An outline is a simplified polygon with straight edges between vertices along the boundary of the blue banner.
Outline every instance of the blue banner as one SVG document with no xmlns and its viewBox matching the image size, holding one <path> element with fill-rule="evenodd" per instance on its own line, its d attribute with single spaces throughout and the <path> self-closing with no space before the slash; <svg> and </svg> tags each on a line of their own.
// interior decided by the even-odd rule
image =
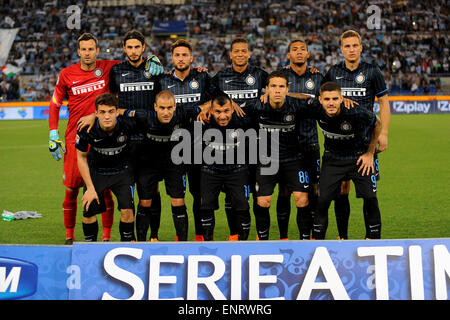
<svg viewBox="0 0 450 320">
<path fill-rule="evenodd" d="M 70 246 L 50 247 L 0 246 L 0 299 L 40 299 L 103 300 L 122 299 L 153 300 L 163 299 L 184 300 L 254 300 L 265 299 L 288 300 L 448 300 L 450 292 L 450 238 L 437 239 L 349 241 L 307 241 L 190 242 L 130 243 L 81 243 Z"/>
</svg>

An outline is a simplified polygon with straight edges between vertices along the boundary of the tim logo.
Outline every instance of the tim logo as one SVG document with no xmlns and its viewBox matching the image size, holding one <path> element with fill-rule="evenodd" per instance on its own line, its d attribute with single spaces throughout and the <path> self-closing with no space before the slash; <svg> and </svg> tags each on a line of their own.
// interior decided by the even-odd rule
<svg viewBox="0 0 450 320">
<path fill-rule="evenodd" d="M 33 295 L 37 291 L 38 268 L 35 264 L 26 261 L 4 257 L 0 257 L 0 300 L 18 299 Z"/>
</svg>

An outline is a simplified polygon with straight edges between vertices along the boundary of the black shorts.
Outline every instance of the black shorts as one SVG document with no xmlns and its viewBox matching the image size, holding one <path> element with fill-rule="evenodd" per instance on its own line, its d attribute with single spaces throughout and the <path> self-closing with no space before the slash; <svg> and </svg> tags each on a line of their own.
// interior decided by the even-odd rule
<svg viewBox="0 0 450 320">
<path fill-rule="evenodd" d="M 212 173 L 201 170 L 201 208 L 207 210 L 216 210 L 219 208 L 218 199 L 220 193 L 223 188 L 231 198 L 231 204 L 234 209 L 239 210 L 245 210 L 249 209 L 250 185 L 249 173 L 247 169 L 236 171 L 229 173 Z"/>
<path fill-rule="evenodd" d="M 355 186 L 356 194 L 357 198 L 371 198 L 376 197 L 377 186 L 377 182 L 375 174 L 373 174 L 362 176 L 358 169 L 360 167 L 356 164 L 356 160 L 337 160 L 326 158 L 322 158 L 322 166 L 319 184 L 319 197 L 327 201 L 333 200 L 340 191 L 341 181 L 352 180 Z"/>
<path fill-rule="evenodd" d="M 267 196 L 272 195 L 275 187 L 277 183 L 287 186 L 291 192 L 309 192 L 309 187 L 310 183 L 309 176 L 303 161 L 299 160 L 296 160 L 283 163 L 279 163 L 279 168 L 277 173 L 273 175 L 261 175 L 261 166 L 257 167 L 255 189 L 257 196 Z"/>
<path fill-rule="evenodd" d="M 301 154 L 303 154 L 303 159 L 305 166 L 306 169 L 308 173 L 309 179 L 310 184 L 314 184 L 318 183 L 320 175 L 320 149 L 316 148 L 314 149 L 306 149 L 308 150 Z"/>
<path fill-rule="evenodd" d="M 106 211 L 106 207 L 104 197 L 104 192 L 106 189 L 110 189 L 117 199 L 119 210 L 126 209 L 134 209 L 134 192 L 133 175 L 131 170 L 125 170 L 120 173 L 112 175 L 106 175 L 98 173 L 91 169 L 91 178 L 98 196 L 100 204 L 99 204 L 94 200 L 90 205 L 88 211 L 84 210 L 83 215 L 85 217 L 91 217 L 102 212 Z M 86 187 L 84 187 L 84 192 L 86 191 Z"/>
<path fill-rule="evenodd" d="M 152 199 L 158 188 L 158 182 L 164 180 L 166 192 L 172 198 L 184 198 L 186 189 L 186 176 L 185 167 L 183 164 L 179 165 L 174 165 L 170 160 L 164 163 L 160 162 L 147 162 L 146 164 L 139 162 L 135 170 L 136 172 L 136 183 L 139 199 Z"/>
</svg>

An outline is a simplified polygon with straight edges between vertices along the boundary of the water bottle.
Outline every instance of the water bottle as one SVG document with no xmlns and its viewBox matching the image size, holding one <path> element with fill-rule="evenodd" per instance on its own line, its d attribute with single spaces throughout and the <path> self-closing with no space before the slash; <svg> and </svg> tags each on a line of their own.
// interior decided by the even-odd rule
<svg viewBox="0 0 450 320">
<path fill-rule="evenodd" d="M 1 219 L 4 221 L 12 221 L 16 218 L 14 218 L 14 214 L 10 212 L 4 211 L 1 216 Z"/>
</svg>

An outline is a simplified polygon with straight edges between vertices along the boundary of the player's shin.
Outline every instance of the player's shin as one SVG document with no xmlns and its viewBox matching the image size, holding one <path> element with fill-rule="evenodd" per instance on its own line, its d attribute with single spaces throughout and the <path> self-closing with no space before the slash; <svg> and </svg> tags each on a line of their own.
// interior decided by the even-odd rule
<svg viewBox="0 0 450 320">
<path fill-rule="evenodd" d="M 232 207 L 231 202 L 231 196 L 227 194 L 226 193 L 225 204 L 225 210 L 228 224 L 230 232 L 230 236 L 237 235 L 238 233 L 238 228 L 239 230 L 238 224 L 236 220 L 236 214 Z"/>
<path fill-rule="evenodd" d="M 336 220 L 337 227 L 340 239 L 348 239 L 348 227 L 350 212 L 350 205 L 349 201 L 348 194 L 341 194 L 336 197 L 334 205 Z"/>
<path fill-rule="evenodd" d="M 149 219 L 150 229 L 150 237 L 151 239 L 158 238 L 158 234 L 160 226 L 161 212 L 161 200 L 160 193 L 159 191 L 153 196 L 151 204 L 152 202 L 152 204 L 150 208 L 150 215 Z"/>
<path fill-rule="evenodd" d="M 202 216 L 201 220 L 202 226 L 202 231 L 203 237 L 205 241 L 212 241 L 213 239 L 215 225 L 215 221 L 214 210 L 210 210 L 206 209 L 202 211 Z"/>
<path fill-rule="evenodd" d="M 235 212 L 238 223 L 239 236 L 239 240 L 247 240 L 249 235 L 251 223 L 250 211 L 248 209 L 246 210 L 236 210 Z"/>
<path fill-rule="evenodd" d="M 270 224 L 270 218 L 269 207 L 262 207 L 257 204 L 255 205 L 254 206 L 254 211 L 256 228 L 259 240 L 268 240 L 269 238 Z"/>
<path fill-rule="evenodd" d="M 113 224 L 114 218 L 114 201 L 112 196 L 112 192 L 109 190 L 105 190 L 104 195 L 106 210 L 107 211 L 102 212 L 102 226 L 103 230 L 102 237 L 102 241 L 109 241 L 111 237 L 111 229 Z"/>
<path fill-rule="evenodd" d="M 290 215 L 290 209 L 291 211 L 290 203 L 291 199 L 290 198 L 290 193 L 288 197 L 287 196 L 279 195 L 277 201 L 276 207 L 277 211 L 277 218 L 279 231 L 280 235 L 280 239 L 284 239 L 288 238 L 288 231 Z"/>
<path fill-rule="evenodd" d="M 364 217 L 366 228 L 366 238 L 371 239 L 381 239 L 381 217 L 377 198 L 364 198 L 364 204 L 366 208 L 366 212 L 364 213 Z"/>
<path fill-rule="evenodd" d="M 95 242 L 97 241 L 98 231 L 98 221 L 96 220 L 95 222 L 91 223 L 86 223 L 84 222 L 82 223 L 84 236 L 86 242 Z"/>
<path fill-rule="evenodd" d="M 62 205 L 63 207 L 64 220 L 64 224 L 66 229 L 66 240 L 69 239 L 74 240 L 74 229 L 76 224 L 77 204 L 77 198 L 79 189 L 65 189 L 65 197 Z"/>
<path fill-rule="evenodd" d="M 119 231 L 122 243 L 123 242 L 127 242 L 134 241 L 136 240 L 134 232 L 134 221 L 130 222 L 125 222 L 121 220 L 119 224 Z"/>
<path fill-rule="evenodd" d="M 316 240 L 324 240 L 325 238 L 326 233 L 328 225 L 328 210 L 330 203 L 330 201 L 321 201 L 319 197 L 319 199 L 317 207 L 317 209 L 314 216 L 312 234 L 312 238 Z"/>
<path fill-rule="evenodd" d="M 146 241 L 147 239 L 147 232 L 150 224 L 151 208 L 152 207 L 147 207 L 139 205 L 138 205 L 136 217 L 136 228 L 137 240 L 140 241 Z"/>
<path fill-rule="evenodd" d="M 178 239 L 178 241 L 187 241 L 188 231 L 188 219 L 186 207 L 185 205 L 181 206 L 172 206 L 172 214 L 174 225 Z"/>
<path fill-rule="evenodd" d="M 297 223 L 299 231 L 299 234 L 300 240 L 308 240 L 310 239 L 310 235 L 313 225 L 313 218 L 311 208 L 309 204 L 308 206 L 304 207 L 297 207 Z"/>
</svg>

